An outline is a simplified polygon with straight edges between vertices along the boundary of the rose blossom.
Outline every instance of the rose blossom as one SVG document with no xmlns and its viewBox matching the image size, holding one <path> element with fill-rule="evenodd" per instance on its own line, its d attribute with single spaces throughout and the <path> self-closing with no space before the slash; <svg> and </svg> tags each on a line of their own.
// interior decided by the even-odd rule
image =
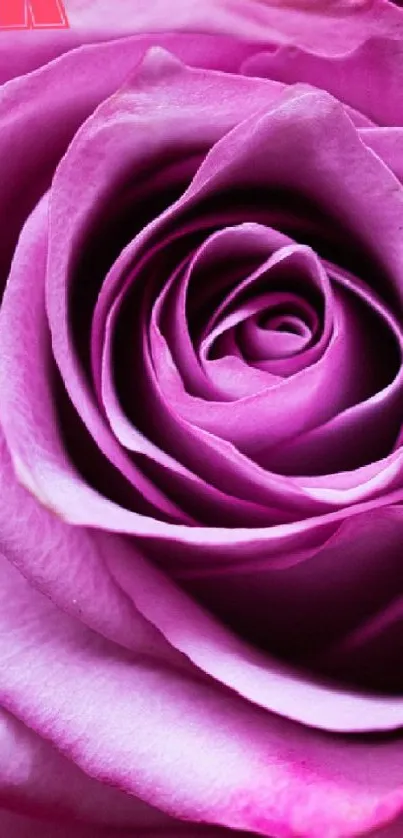
<svg viewBox="0 0 403 838">
<path fill-rule="evenodd" d="M 0 314 L 1 546 L 1 749 L 1 838 L 167 836 L 263 835 L 269 838 L 334 838 L 364 834 L 400 838 L 403 802 L 402 595 L 403 187 L 402 126 L 403 13 L 388 2 L 271 6 L 264 2 L 142 3 L 98 4 L 65 3 L 72 29 L 62 32 L 1 33 L 1 274 L 5 288 Z"/>
</svg>

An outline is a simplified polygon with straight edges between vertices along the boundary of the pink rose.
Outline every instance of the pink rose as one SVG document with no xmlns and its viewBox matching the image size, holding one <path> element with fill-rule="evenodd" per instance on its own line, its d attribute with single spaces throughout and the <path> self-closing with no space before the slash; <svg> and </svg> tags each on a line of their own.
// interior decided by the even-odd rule
<svg viewBox="0 0 403 838">
<path fill-rule="evenodd" d="M 1 102 L 0 107 L 0 271 L 5 289 L 0 314 L 1 548 L 0 669 L 0 838 L 223 838 L 228 834 L 291 838 L 344 838 L 360 834 L 397 838 L 403 834 L 403 673 L 403 507 L 403 151 L 403 13 L 389 2 L 270 5 L 262 0 L 123 2 L 65 0 L 71 28 L 63 32 L 0 33 Z"/>
</svg>

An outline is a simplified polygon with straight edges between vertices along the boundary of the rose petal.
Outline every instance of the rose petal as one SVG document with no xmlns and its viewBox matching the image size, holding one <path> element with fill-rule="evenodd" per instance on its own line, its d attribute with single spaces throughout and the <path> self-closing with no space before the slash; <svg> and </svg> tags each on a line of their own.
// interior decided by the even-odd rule
<svg viewBox="0 0 403 838">
<path fill-rule="evenodd" d="M 151 46 L 159 44 L 173 50 L 183 60 L 198 65 L 236 71 L 243 58 L 253 50 L 250 46 L 233 40 L 229 44 L 225 37 L 199 34 L 195 37 L 165 34 L 129 38 L 108 43 L 87 46 L 65 55 L 30 74 L 22 76 L 3 86 L 0 110 L 0 151 L 2 194 L 0 221 L 2 232 L 0 251 L 0 288 L 4 285 L 14 248 L 23 222 L 50 184 L 55 169 L 72 138 L 81 124 L 104 99 L 115 92 Z M 25 65 L 38 51 L 41 56 L 46 32 L 39 32 L 41 40 L 38 45 L 37 33 L 29 32 L 32 51 L 28 49 L 26 33 L 0 32 L 0 61 L 5 60 L 7 73 L 17 69 L 24 73 Z M 63 46 L 51 47 L 51 51 L 68 48 L 64 40 L 70 45 L 80 41 L 80 35 L 62 33 Z M 43 142 L 43 128 L 46 124 L 46 143 Z M 52 34 L 57 43 L 61 33 Z M 21 44 L 22 34 L 23 52 L 16 44 Z"/>
<path fill-rule="evenodd" d="M 375 3 L 358 2 L 353 4 L 354 15 L 346 15 L 343 0 L 340 15 L 339 2 L 327 6 L 328 15 L 312 14 L 312 9 L 293 10 L 291 6 L 279 14 L 269 3 L 266 9 L 263 3 L 250 0 L 247 7 L 237 0 L 224 4 L 216 0 L 201 4 L 194 0 L 177 0 L 174 8 L 167 10 L 164 0 L 154 0 L 152 5 L 140 0 L 116 0 L 113 8 L 104 0 L 84 4 L 78 0 L 63 0 L 71 28 L 65 30 L 30 30 L 28 43 L 26 32 L 10 31 L 0 33 L 0 82 L 2 83 L 15 76 L 22 76 L 65 52 L 83 44 L 119 38 L 136 33 L 155 33 L 154 42 L 159 39 L 159 34 L 168 31 L 198 33 L 191 50 L 196 54 L 204 33 L 215 33 L 215 38 L 224 34 L 254 41 L 259 45 L 268 41 L 274 45 L 284 42 L 296 42 L 327 53 L 338 53 L 363 42 L 374 33 L 397 38 L 403 26 L 400 11 L 393 4 L 379 0 Z M 231 48 L 222 52 L 221 59 L 233 66 L 231 60 L 232 52 Z M 204 43 L 201 47 L 204 59 L 208 58 L 209 50 Z M 335 14 L 338 27 L 333 27 Z"/>
<path fill-rule="evenodd" d="M 356 47 L 350 52 L 340 55 L 318 54 L 296 46 L 285 45 L 274 51 L 261 52 L 245 60 L 241 70 L 247 75 L 266 77 L 289 84 L 300 83 L 307 83 L 326 90 L 339 100 L 353 107 L 357 111 L 380 125 L 394 126 L 403 125 L 403 111 L 400 93 L 403 75 L 403 51 L 401 42 L 396 31 L 395 39 L 379 37 L 381 33 L 380 29 L 374 32 L 375 36 Z M 384 97 L 385 83 L 388 90 L 388 96 Z"/>
<path fill-rule="evenodd" d="M 139 829 L 170 827 L 170 819 L 158 810 L 153 809 L 134 797 L 126 795 L 120 791 L 96 782 L 63 756 L 50 744 L 5 711 L 0 709 L 0 729 L 1 753 L 0 770 L 0 797 L 1 805 L 32 817 L 59 820 L 70 825 L 71 829 L 80 823 L 97 825 L 101 830 L 107 826 L 131 827 Z M 3 836 L 15 834 L 3 832 Z"/>
<path fill-rule="evenodd" d="M 198 600 L 210 604 L 226 621 L 247 630 L 263 628 L 267 649 L 282 641 L 284 646 L 291 641 L 296 646 L 311 641 L 309 649 L 337 632 L 342 633 L 347 624 L 355 625 L 367 614 L 395 596 L 396 570 L 399 564 L 402 520 L 396 509 L 366 516 L 356 523 L 349 522 L 316 554 L 294 565 L 270 568 L 269 562 L 251 566 L 248 562 L 237 572 L 204 567 L 197 573 L 177 573 Z M 174 646 L 182 651 L 201 669 L 258 705 L 308 724 L 334 730 L 360 730 L 385 729 L 390 725 L 401 725 L 402 712 L 401 699 L 358 694 L 316 681 L 312 674 L 293 673 L 292 668 L 244 642 L 149 564 L 134 550 L 113 550 L 108 553 L 111 571 L 142 613 L 159 628 Z M 368 549 L 377 535 L 377 552 L 371 556 Z M 321 635 L 316 631 L 321 624 Z"/>
<path fill-rule="evenodd" d="M 324 14 L 320 3 L 312 10 L 310 5 L 302 9 L 292 7 L 300 5 L 300 0 L 285 5 L 258 0 L 250 0 L 246 6 L 242 0 L 232 0 L 226 3 L 210 0 L 200 6 L 197 0 L 178 0 L 174 10 L 168 11 L 164 0 L 154 0 L 152 8 L 143 0 L 119 0 L 119 14 L 112 10 L 106 0 L 100 0 L 85 6 L 78 0 L 67 0 L 66 6 L 71 24 L 79 29 L 87 27 L 91 30 L 101 30 L 109 36 L 111 32 L 126 32 L 127 28 L 134 25 L 143 31 L 166 30 L 170 28 L 203 31 L 228 32 L 244 38 L 261 41 L 285 39 L 295 41 L 328 52 L 339 53 L 341 45 L 353 45 L 367 39 L 374 31 L 397 36 L 403 25 L 400 11 L 392 4 L 378 0 L 374 3 L 353 0 L 350 10 L 339 0 L 327 4 L 328 14 Z"/>
<path fill-rule="evenodd" d="M 185 678 L 161 663 L 125 653 L 54 609 L 51 603 L 33 591 L 8 563 L 2 563 L 1 641 L 3 666 L 0 679 L 2 700 L 9 709 L 39 733 L 54 742 L 90 775 L 137 795 L 174 815 L 254 831 L 268 836 L 281 832 L 313 838 L 322 838 L 336 829 L 348 836 L 391 819 L 403 804 L 401 785 L 401 741 L 378 744 L 352 743 L 308 730 L 260 712 L 195 678 Z M 200 757 L 195 763 L 195 749 Z"/>
</svg>

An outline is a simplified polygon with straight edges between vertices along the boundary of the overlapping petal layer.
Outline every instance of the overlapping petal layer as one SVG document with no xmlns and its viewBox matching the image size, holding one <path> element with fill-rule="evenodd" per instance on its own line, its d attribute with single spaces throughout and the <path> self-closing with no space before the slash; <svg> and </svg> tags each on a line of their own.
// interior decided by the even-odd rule
<svg viewBox="0 0 403 838">
<path fill-rule="evenodd" d="M 384 508 L 401 497 L 401 452 L 392 448 L 399 432 L 402 367 L 398 308 L 402 256 L 398 221 L 403 189 L 385 165 L 367 149 L 351 121 L 331 98 L 302 87 L 284 94 L 280 84 L 188 69 L 166 54 L 155 50 L 119 94 L 103 104 L 76 136 L 58 170 L 50 193 L 30 216 L 18 248 L 2 312 L 2 401 L 6 439 L 20 480 L 46 504 L 71 522 L 100 527 L 106 514 L 109 530 L 145 537 L 141 550 L 161 565 L 160 539 L 164 539 L 163 568 L 240 633 L 269 651 L 307 663 L 390 604 L 395 591 L 392 573 L 382 574 L 385 548 L 391 568 L 398 562 L 401 526 L 400 511 Z M 368 713 L 337 720 L 338 692 L 324 690 L 324 716 L 315 723 L 329 728 L 376 728 L 399 724 L 400 703 L 382 703 L 380 716 L 370 699 L 358 699 L 357 709 L 367 703 Z M 258 703 L 308 721 L 307 710 L 242 684 L 241 669 L 228 682 Z M 331 557 L 341 551 L 350 520 L 355 531 L 340 591 L 345 603 L 342 614 L 333 595 Z M 111 248 L 99 248 L 99 231 L 110 218 L 110 204 L 116 207 Z M 364 561 L 374 580 L 358 608 L 354 603 Z M 368 520 L 377 521 L 380 547 L 369 551 Z M 368 276 L 355 277 L 356 252 L 367 254 Z M 191 647 L 179 636 L 173 644 L 201 665 Z M 24 305 L 28 263 L 33 302 L 29 313 Z M 331 474 L 332 457 L 345 457 L 345 473 Z M 238 126 L 238 98 L 251 112 Z M 347 241 L 342 268 L 335 261 L 342 241 Z M 119 559 L 107 557 L 113 575 L 119 575 Z M 269 673 L 274 664 L 263 656 L 258 666 Z M 304 576 L 310 586 L 309 609 L 305 605 Z M 358 428 L 363 447 L 349 445 Z M 303 149 L 305 167 L 293 165 Z M 218 677 L 212 660 L 202 666 Z M 216 97 L 225 103 L 217 120 Z M 376 190 L 378 200 L 366 201 L 369 190 Z M 312 636 L 321 624 L 320 645 Z M 84 256 L 73 257 L 84 240 Z M 151 621 L 166 633 L 157 615 Z M 53 352 L 58 365 L 51 376 Z M 370 456 L 379 444 L 378 461 Z M 80 287 L 80 306 L 73 303 Z M 381 410 L 383 437 L 378 435 Z"/>
<path fill-rule="evenodd" d="M 0 769 L 0 804 L 36 817 L 77 819 L 85 837 L 163 829 L 163 835 L 216 835 L 215 827 L 178 828 L 175 817 L 268 835 L 315 836 L 352 835 L 387 822 L 402 809 L 401 757 L 403 712 L 400 658 L 402 631 L 401 553 L 402 535 L 402 295 L 403 281 L 401 133 L 378 126 L 401 121 L 396 87 L 384 103 L 380 94 L 390 61 L 399 68 L 400 47 L 351 35 L 351 55 L 330 58 L 318 52 L 320 25 L 298 50 L 288 44 L 303 13 L 294 11 L 279 50 L 261 50 L 236 40 L 229 51 L 224 38 L 160 36 L 176 57 L 158 48 L 145 55 L 148 39 L 134 38 L 74 53 L 6 87 L 2 139 L 8 149 L 24 124 L 33 127 L 30 161 L 23 141 L 3 188 L 23 190 L 28 167 L 34 163 L 35 177 L 5 225 L 1 268 L 6 275 L 18 231 L 30 211 L 15 251 L 0 317 L 1 492 L 0 533 L 3 620 L 0 689 L 5 750 L 13 732 L 30 772 L 24 790 L 20 764 Z M 43 152 L 33 98 L 46 81 L 40 115 L 53 125 L 48 152 Z M 251 41 L 266 19 L 266 9 L 252 2 L 248 11 Z M 380 59 L 379 85 L 362 95 L 362 75 Z M 313 88 L 330 65 L 335 70 L 329 88 L 347 107 Z M 77 70 L 60 121 L 56 90 Z M 4 812 L 3 823 L 24 835 L 25 825 Z M 48 775 L 33 777 L 34 762 L 48 762 Z M 97 61 L 96 84 L 80 84 Z M 204 70 L 188 69 L 179 59 L 200 63 Z M 22 108 L 7 110 L 24 93 Z"/>
</svg>

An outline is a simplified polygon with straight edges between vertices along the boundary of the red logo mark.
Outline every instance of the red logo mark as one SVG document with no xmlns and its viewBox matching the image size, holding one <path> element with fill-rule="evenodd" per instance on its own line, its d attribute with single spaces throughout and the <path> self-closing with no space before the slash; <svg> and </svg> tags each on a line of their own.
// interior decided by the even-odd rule
<svg viewBox="0 0 403 838">
<path fill-rule="evenodd" d="M 47 29 L 53 28 L 62 29 L 69 28 L 69 24 L 62 0 L 0 0 L 0 30 L 21 29 Z"/>
</svg>

